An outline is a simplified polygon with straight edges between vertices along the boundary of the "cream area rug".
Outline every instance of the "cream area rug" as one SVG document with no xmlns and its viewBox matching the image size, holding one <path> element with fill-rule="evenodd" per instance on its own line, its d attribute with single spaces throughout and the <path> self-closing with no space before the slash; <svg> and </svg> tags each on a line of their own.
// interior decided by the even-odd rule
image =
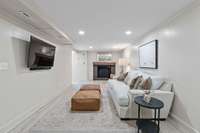
<svg viewBox="0 0 200 133">
<path fill-rule="evenodd" d="M 29 129 L 29 133 L 132 133 L 136 132 L 135 123 L 134 121 L 123 121 L 118 117 L 111 99 L 110 100 L 109 95 L 107 89 L 108 89 L 105 85 L 101 85 L 102 89 L 102 102 L 100 111 L 96 112 L 71 112 L 70 109 L 70 100 L 72 96 L 77 90 L 72 89 L 68 89 L 66 93 L 62 96 L 59 99 L 54 106 Z"/>
</svg>

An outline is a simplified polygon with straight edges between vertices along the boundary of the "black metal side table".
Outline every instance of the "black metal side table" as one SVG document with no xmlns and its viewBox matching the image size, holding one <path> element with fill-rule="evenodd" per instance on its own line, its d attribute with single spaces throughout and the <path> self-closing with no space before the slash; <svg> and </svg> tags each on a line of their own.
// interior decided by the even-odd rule
<svg viewBox="0 0 200 133">
<path fill-rule="evenodd" d="M 138 128 L 138 133 L 141 129 L 142 133 L 159 133 L 160 129 L 160 109 L 164 107 L 164 103 L 161 101 L 155 98 L 151 98 L 151 101 L 148 103 L 143 100 L 144 97 L 142 96 L 137 96 L 139 97 L 135 97 L 134 101 L 138 106 L 138 121 L 137 119 L 136 124 Z M 154 111 L 154 118 L 153 120 L 141 119 L 140 116 L 140 109 L 141 107 L 150 108 L 148 109 L 153 109 Z"/>
</svg>

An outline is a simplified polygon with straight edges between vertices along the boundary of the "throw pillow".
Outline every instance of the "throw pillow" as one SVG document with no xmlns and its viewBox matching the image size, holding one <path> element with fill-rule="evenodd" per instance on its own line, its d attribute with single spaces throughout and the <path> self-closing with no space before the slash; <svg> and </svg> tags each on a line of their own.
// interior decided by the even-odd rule
<svg viewBox="0 0 200 133">
<path fill-rule="evenodd" d="M 142 76 L 138 76 L 137 81 L 136 81 L 133 89 L 138 89 L 138 88 L 140 84 L 143 80 L 143 77 Z"/>
<path fill-rule="evenodd" d="M 130 79 L 129 73 L 128 73 L 124 80 L 124 83 L 127 84 L 128 84 L 128 83 Z"/>
<path fill-rule="evenodd" d="M 152 85 L 152 79 L 149 77 L 143 81 L 142 85 L 142 89 L 145 90 L 150 90 L 150 89 Z"/>
<path fill-rule="evenodd" d="M 120 74 L 118 78 L 116 79 L 119 81 L 124 81 L 124 80 L 126 77 L 128 73 L 129 72 Z"/>
<path fill-rule="evenodd" d="M 127 76 L 124 81 L 126 85 L 127 84 L 129 87 L 133 79 L 136 79 L 134 78 L 138 77 L 138 73 L 136 72 L 131 72 L 133 71 L 129 72 Z"/>
<path fill-rule="evenodd" d="M 151 90 L 159 90 L 165 82 L 165 79 L 161 77 L 157 76 L 153 76 L 151 77 L 152 81 L 152 85 Z"/>
<path fill-rule="evenodd" d="M 133 89 L 135 84 L 139 77 L 138 75 L 136 78 L 132 79 L 132 80 L 129 86 L 131 90 L 132 89 Z"/>
</svg>

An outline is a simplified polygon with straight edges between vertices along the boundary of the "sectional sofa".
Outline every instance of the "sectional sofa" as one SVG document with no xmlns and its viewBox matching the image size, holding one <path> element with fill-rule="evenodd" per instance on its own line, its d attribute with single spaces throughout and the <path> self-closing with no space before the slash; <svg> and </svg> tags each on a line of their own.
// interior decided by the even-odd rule
<svg viewBox="0 0 200 133">
<path fill-rule="evenodd" d="M 130 89 L 130 88 L 127 84 L 122 81 L 118 81 L 117 79 L 111 79 L 107 82 L 109 93 L 110 94 L 117 111 L 120 118 L 123 119 L 137 119 L 138 114 L 137 116 L 138 107 L 134 102 L 134 97 L 143 95 L 144 94 L 144 90 L 138 89 Z M 161 111 L 160 118 L 165 120 L 168 116 L 170 112 L 170 110 L 172 106 L 174 96 L 174 92 L 172 90 L 172 83 L 167 79 L 163 77 L 155 75 L 152 75 L 141 71 L 135 70 L 133 70 L 127 73 L 129 78 L 133 78 L 137 76 L 141 76 L 142 74 L 143 78 L 146 78 L 151 77 L 152 81 L 152 85 L 150 89 L 151 91 L 151 96 L 159 99 L 164 102 L 164 107 Z M 145 119 L 149 119 L 153 118 L 154 114 L 154 112 L 153 111 L 148 109 L 142 108 L 141 111 L 141 117 Z"/>
</svg>

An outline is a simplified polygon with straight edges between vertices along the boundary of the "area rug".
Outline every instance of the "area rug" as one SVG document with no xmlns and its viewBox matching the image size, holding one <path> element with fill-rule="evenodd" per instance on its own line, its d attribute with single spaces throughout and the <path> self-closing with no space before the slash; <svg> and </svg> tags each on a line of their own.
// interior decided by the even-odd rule
<svg viewBox="0 0 200 133">
<path fill-rule="evenodd" d="M 72 96 L 77 90 L 72 89 L 68 89 L 64 95 L 58 100 L 54 107 L 50 110 L 35 124 L 29 130 L 30 133 L 134 133 L 136 130 L 135 126 L 134 121 L 124 121 L 120 120 L 114 107 L 112 101 L 109 97 L 109 95 L 107 89 L 105 85 L 102 85 L 102 103 L 100 111 L 94 112 L 71 112 L 70 109 L 70 100 Z"/>
</svg>

